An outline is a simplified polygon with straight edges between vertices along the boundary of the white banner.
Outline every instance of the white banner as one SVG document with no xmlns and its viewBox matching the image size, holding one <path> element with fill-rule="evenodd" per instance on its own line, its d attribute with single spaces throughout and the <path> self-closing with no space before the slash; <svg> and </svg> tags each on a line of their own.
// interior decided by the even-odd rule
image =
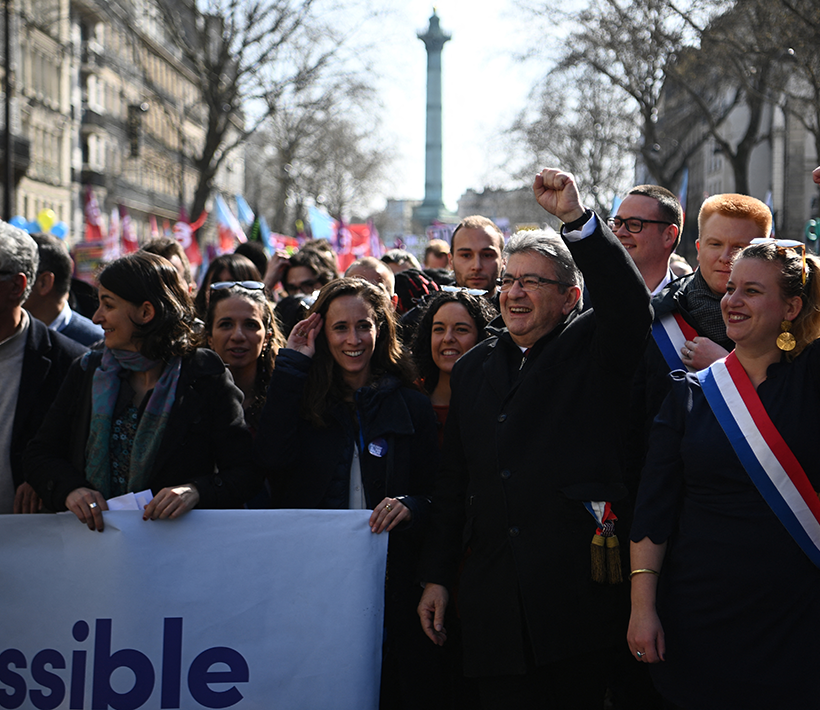
<svg viewBox="0 0 820 710">
<path fill-rule="evenodd" d="M 0 708 L 75 709 L 105 710 L 230 708 L 272 710 L 363 710 L 378 708 L 387 535 L 372 535 L 367 524 L 370 511 L 202 511 L 196 510 L 175 521 L 143 521 L 139 511 L 105 512 L 105 532 L 91 532 L 72 515 L 0 515 Z"/>
</svg>

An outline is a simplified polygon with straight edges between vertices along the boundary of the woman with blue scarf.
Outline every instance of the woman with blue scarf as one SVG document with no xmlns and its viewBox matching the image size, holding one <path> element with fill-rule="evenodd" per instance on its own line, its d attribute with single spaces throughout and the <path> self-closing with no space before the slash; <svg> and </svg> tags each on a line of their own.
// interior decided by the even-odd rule
<svg viewBox="0 0 820 710">
<path fill-rule="evenodd" d="M 210 508 L 240 507 L 260 486 L 252 461 L 251 438 L 243 419 L 242 396 L 220 359 L 213 352 L 195 347 L 194 316 L 191 300 L 171 263 L 156 255 L 138 252 L 113 261 L 99 276 L 100 305 L 93 319 L 105 332 L 105 349 L 88 353 L 75 362 L 36 438 L 30 444 L 25 457 L 27 478 L 51 511 L 69 510 L 92 530 L 102 531 L 106 499 L 150 488 L 154 496 L 144 511 L 144 520 L 176 518 L 196 506 Z"/>
</svg>

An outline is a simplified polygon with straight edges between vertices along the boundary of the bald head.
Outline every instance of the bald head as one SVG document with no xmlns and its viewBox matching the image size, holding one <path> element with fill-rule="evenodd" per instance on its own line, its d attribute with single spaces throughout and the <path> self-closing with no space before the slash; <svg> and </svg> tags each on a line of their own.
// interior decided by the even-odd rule
<svg viewBox="0 0 820 710">
<path fill-rule="evenodd" d="M 381 261 L 372 257 L 364 257 L 350 264 L 345 273 L 345 277 L 360 278 L 384 289 L 390 298 L 394 295 L 395 287 L 395 275 L 388 265 Z"/>
</svg>

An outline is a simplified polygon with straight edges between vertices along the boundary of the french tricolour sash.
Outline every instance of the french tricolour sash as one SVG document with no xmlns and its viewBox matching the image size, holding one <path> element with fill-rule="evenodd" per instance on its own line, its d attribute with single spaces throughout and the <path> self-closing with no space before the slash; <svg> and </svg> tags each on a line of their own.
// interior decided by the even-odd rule
<svg viewBox="0 0 820 710">
<path fill-rule="evenodd" d="M 692 340 L 697 336 L 697 332 L 683 318 L 678 312 L 672 312 L 655 319 L 652 325 L 652 334 L 664 358 L 672 371 L 681 369 L 694 372 L 695 370 L 684 364 L 681 358 L 681 352 L 687 340 Z"/>
<path fill-rule="evenodd" d="M 734 352 L 697 374 L 707 400 L 739 459 L 757 488 L 784 526 L 816 566 L 820 567 L 820 502 L 802 467 L 767 414 L 757 393 L 743 367 Z"/>
</svg>

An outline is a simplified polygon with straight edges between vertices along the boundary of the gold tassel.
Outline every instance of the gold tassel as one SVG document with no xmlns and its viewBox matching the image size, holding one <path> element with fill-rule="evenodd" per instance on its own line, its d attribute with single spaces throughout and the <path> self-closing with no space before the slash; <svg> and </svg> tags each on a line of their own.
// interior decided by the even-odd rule
<svg viewBox="0 0 820 710">
<path fill-rule="evenodd" d="M 621 556 L 620 558 L 619 541 L 615 534 L 605 538 L 606 542 L 606 556 L 607 578 L 608 583 L 613 585 L 623 582 Z"/>
<path fill-rule="evenodd" d="M 605 545 L 606 545 L 605 538 L 596 532 L 591 543 L 591 573 L 592 581 L 602 584 L 606 583 L 607 579 L 607 565 Z"/>
</svg>

